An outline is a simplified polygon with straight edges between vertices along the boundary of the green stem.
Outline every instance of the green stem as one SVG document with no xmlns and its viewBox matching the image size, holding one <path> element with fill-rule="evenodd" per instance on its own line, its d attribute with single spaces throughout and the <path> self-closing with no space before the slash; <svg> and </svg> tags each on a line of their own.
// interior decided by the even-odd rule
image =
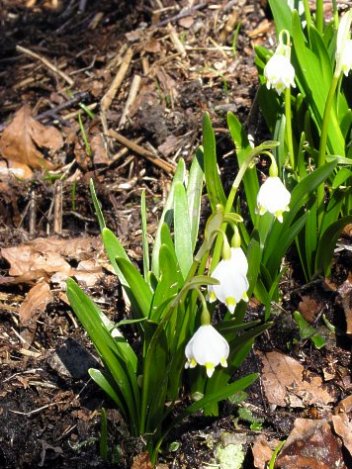
<svg viewBox="0 0 352 469">
<path fill-rule="evenodd" d="M 251 164 L 254 159 L 262 150 L 262 147 L 259 151 L 260 146 L 251 152 L 247 158 L 240 167 L 235 179 L 232 185 L 231 190 L 227 199 L 224 211 L 224 216 L 231 212 L 238 189 L 246 171 Z M 212 272 L 220 260 L 222 244 L 222 236 L 217 236 L 217 237 L 213 254 L 210 268 L 210 272 Z M 228 223 L 224 222 L 221 227 L 221 231 L 225 232 L 227 224 Z"/>
<path fill-rule="evenodd" d="M 308 28 L 308 30 L 309 30 L 312 24 L 312 19 L 310 10 L 309 1 L 307 0 L 303 0 L 305 15 L 306 20 Z"/>
<path fill-rule="evenodd" d="M 291 90 L 289 86 L 285 91 L 285 108 L 286 126 L 287 146 L 288 144 L 289 159 L 291 166 L 292 170 L 296 169 L 295 168 L 295 162 L 293 142 L 292 129 L 292 125 L 291 102 Z"/>
<path fill-rule="evenodd" d="M 323 33 L 324 19 L 323 0 L 316 0 L 316 25 L 318 32 Z"/>
<path fill-rule="evenodd" d="M 334 75 L 331 83 L 329 91 L 327 97 L 323 116 L 323 120 L 320 141 L 319 151 L 317 165 L 318 168 L 325 164 L 325 160 L 327 149 L 328 127 L 329 129 L 330 114 L 334 99 L 336 90 L 339 80 L 339 76 Z M 321 183 L 317 190 L 317 204 L 319 213 L 318 214 L 318 228 L 320 227 L 323 215 L 323 210 L 322 210 L 324 199 L 324 183 Z"/>
</svg>

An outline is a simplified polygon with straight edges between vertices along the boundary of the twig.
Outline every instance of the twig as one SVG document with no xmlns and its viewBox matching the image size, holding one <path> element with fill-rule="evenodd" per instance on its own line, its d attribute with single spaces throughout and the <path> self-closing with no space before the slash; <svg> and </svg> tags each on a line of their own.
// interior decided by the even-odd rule
<svg viewBox="0 0 352 469">
<path fill-rule="evenodd" d="M 8 410 L 11 412 L 16 414 L 21 415 L 28 417 L 48 408 L 53 406 L 67 403 L 67 401 L 60 401 L 58 402 L 50 403 L 48 404 L 32 410 L 32 411 L 27 412 L 23 412 L 10 409 Z"/>
<path fill-rule="evenodd" d="M 126 123 L 128 114 L 129 114 L 130 108 L 135 100 L 139 90 L 141 82 L 141 77 L 138 75 L 134 75 L 130 88 L 129 94 L 124 107 L 120 121 L 118 127 L 119 128 L 123 126 Z"/>
<path fill-rule="evenodd" d="M 44 65 L 52 71 L 60 76 L 71 86 L 73 86 L 74 82 L 70 77 L 50 62 L 49 60 L 42 56 L 22 46 L 18 45 L 16 45 L 16 51 L 19 52 L 23 53 L 42 62 Z"/>
<path fill-rule="evenodd" d="M 174 165 L 171 164 L 157 157 L 151 152 L 139 145 L 123 136 L 114 130 L 110 129 L 107 133 L 107 137 L 108 136 L 116 140 L 123 145 L 127 147 L 135 153 L 145 158 L 154 164 L 154 165 L 159 167 L 169 174 L 169 173 L 173 173 L 175 169 Z"/>
<path fill-rule="evenodd" d="M 175 48 L 179 53 L 181 56 L 182 57 L 186 57 L 187 54 L 184 46 L 180 40 L 177 34 L 175 29 L 171 23 L 168 23 L 167 28 L 169 32 L 170 36 L 170 38 Z"/>
<path fill-rule="evenodd" d="M 54 219 L 53 230 L 55 234 L 57 234 L 61 235 L 62 233 L 62 226 L 63 206 L 62 185 L 62 181 L 57 181 L 56 183 L 54 199 Z"/>
<path fill-rule="evenodd" d="M 206 2 L 204 3 L 199 3 L 199 4 L 184 10 L 183 10 L 179 13 L 173 16 L 161 21 L 155 25 L 156 28 L 167 25 L 168 23 L 177 21 L 178 20 L 187 16 L 189 16 L 194 12 L 201 9 L 205 8 L 209 4 Z"/>
<path fill-rule="evenodd" d="M 116 94 L 124 79 L 129 67 L 131 61 L 133 56 L 133 49 L 129 48 L 126 52 L 118 71 L 108 91 L 103 97 L 101 101 L 101 109 L 104 114 L 110 107 L 112 101 L 116 95 Z"/>
<path fill-rule="evenodd" d="M 29 214 L 29 232 L 30 236 L 34 236 L 35 232 L 36 224 L 36 195 L 34 190 L 33 189 L 30 193 L 30 197 Z"/>
</svg>

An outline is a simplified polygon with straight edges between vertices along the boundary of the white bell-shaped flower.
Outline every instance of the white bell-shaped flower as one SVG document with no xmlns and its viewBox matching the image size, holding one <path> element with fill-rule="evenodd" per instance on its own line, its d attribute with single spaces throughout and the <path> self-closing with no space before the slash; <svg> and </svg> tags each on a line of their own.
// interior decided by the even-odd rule
<svg viewBox="0 0 352 469">
<path fill-rule="evenodd" d="M 193 368 L 198 364 L 206 367 L 206 372 L 209 378 L 213 375 L 216 366 L 220 364 L 224 367 L 227 367 L 227 360 L 230 350 L 229 345 L 225 338 L 211 325 L 208 324 L 200 326 L 188 343 L 185 350 L 185 353 L 187 360 L 185 367 Z"/>
<path fill-rule="evenodd" d="M 262 185 L 259 190 L 257 197 L 257 207 L 259 215 L 263 215 L 267 212 L 272 213 L 277 219 L 281 224 L 283 220 L 283 212 L 289 211 L 289 204 L 291 199 L 291 195 L 284 185 L 279 177 L 270 176 L 266 180 Z"/>
<path fill-rule="evenodd" d="M 264 75 L 266 79 L 266 85 L 268 89 L 272 88 L 276 90 L 279 95 L 286 89 L 290 87 L 295 87 L 294 79 L 295 77 L 295 71 L 290 61 L 289 56 L 283 54 L 278 50 L 269 60 L 266 65 L 264 69 Z"/>
<path fill-rule="evenodd" d="M 229 259 L 222 259 L 218 264 L 210 276 L 219 281 L 219 285 L 212 285 L 208 286 L 208 301 L 213 302 L 217 299 L 227 306 L 228 310 L 233 314 L 236 306 L 241 300 L 248 301 L 247 291 L 249 287 L 249 284 L 247 279 L 248 263 L 246 257 L 241 248 L 231 248 L 231 254 Z"/>
<path fill-rule="evenodd" d="M 351 9 L 342 16 L 338 29 L 337 35 L 336 46 L 335 59 L 336 61 L 335 76 L 339 77 L 342 72 L 347 76 L 349 72 L 352 68 L 352 48 L 351 33 L 352 13 L 352 9 Z"/>
</svg>

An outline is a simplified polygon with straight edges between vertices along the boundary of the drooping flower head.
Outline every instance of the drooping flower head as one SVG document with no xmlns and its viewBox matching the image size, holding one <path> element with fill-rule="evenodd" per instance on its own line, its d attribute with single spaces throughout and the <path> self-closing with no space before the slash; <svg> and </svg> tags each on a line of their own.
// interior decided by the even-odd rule
<svg viewBox="0 0 352 469">
<path fill-rule="evenodd" d="M 187 361 L 185 365 L 186 368 L 190 367 L 191 368 L 195 367 L 197 364 L 205 366 L 207 374 L 209 378 L 213 375 L 216 365 L 217 367 L 220 363 L 223 367 L 227 367 L 227 360 L 230 350 L 229 345 L 225 338 L 210 324 L 206 324 L 200 326 L 188 343 L 185 350 Z"/>
<path fill-rule="evenodd" d="M 290 87 L 295 87 L 295 70 L 290 61 L 291 49 L 290 45 L 284 43 L 284 35 L 289 42 L 289 36 L 287 30 L 282 30 L 279 36 L 279 42 L 276 51 L 267 63 L 264 69 L 264 76 L 266 79 L 266 85 L 268 89 L 272 88 L 276 90 L 279 95 L 286 89 Z"/>
<path fill-rule="evenodd" d="M 349 72 L 352 68 L 352 46 L 351 33 L 352 13 L 352 9 L 351 9 L 342 16 L 338 29 L 337 36 L 335 57 L 336 63 L 335 72 L 335 76 L 339 77 L 343 73 L 347 76 Z"/>
<path fill-rule="evenodd" d="M 289 204 L 291 199 L 291 195 L 284 185 L 280 178 L 276 176 L 269 176 L 262 185 L 259 190 L 257 197 L 257 210 L 260 215 L 263 215 L 267 212 L 273 214 L 278 220 L 281 224 L 283 221 L 283 212 L 289 211 Z"/>
<path fill-rule="evenodd" d="M 227 306 L 228 310 L 233 314 L 236 306 L 241 300 L 248 301 L 247 291 L 249 287 L 249 284 L 247 279 L 248 263 L 244 253 L 240 247 L 232 247 L 230 250 L 230 256 L 221 260 L 210 276 L 219 281 L 219 285 L 212 285 L 208 286 L 208 301 L 213 302 L 217 299 Z"/>
</svg>

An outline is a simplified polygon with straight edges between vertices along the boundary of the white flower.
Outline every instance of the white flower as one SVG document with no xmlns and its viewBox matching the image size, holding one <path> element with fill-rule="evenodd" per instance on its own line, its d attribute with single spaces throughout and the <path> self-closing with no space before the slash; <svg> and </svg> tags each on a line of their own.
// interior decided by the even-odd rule
<svg viewBox="0 0 352 469">
<path fill-rule="evenodd" d="M 246 257 L 241 248 L 231 248 L 231 255 L 229 259 L 224 259 L 220 261 L 210 276 L 220 281 L 218 285 L 210 285 L 208 288 L 208 301 L 212 302 L 217 299 L 226 305 L 230 313 L 234 313 L 236 305 L 240 300 L 248 301 L 247 291 L 249 286 L 247 278 L 248 264 Z"/>
<path fill-rule="evenodd" d="M 350 31 L 352 19 L 352 9 L 351 9 L 342 16 L 338 29 L 337 35 L 336 46 L 335 59 L 336 61 L 335 76 L 340 76 L 341 73 L 343 73 L 347 76 L 352 67 L 352 46 L 351 35 Z"/>
<path fill-rule="evenodd" d="M 185 367 L 193 368 L 198 364 L 206 367 L 206 372 L 209 378 L 211 377 L 214 372 L 216 366 L 220 364 L 224 367 L 227 367 L 227 359 L 229 355 L 229 345 L 225 338 L 211 325 L 201 325 L 186 346 L 185 353 L 187 360 Z"/>
<path fill-rule="evenodd" d="M 283 212 L 289 211 L 289 205 L 291 197 L 290 192 L 286 188 L 279 177 L 268 177 L 259 190 L 257 197 L 257 206 L 259 214 L 263 215 L 268 212 L 272 214 L 277 218 L 281 224 L 283 220 Z"/>
<path fill-rule="evenodd" d="M 292 65 L 288 56 L 281 53 L 282 52 L 277 51 L 269 60 L 266 65 L 264 69 L 264 75 L 267 81 L 266 85 L 268 89 L 273 88 L 276 90 L 279 95 L 287 88 L 291 87 L 289 86 L 295 87 L 294 79 L 295 77 L 295 71 Z"/>
</svg>

